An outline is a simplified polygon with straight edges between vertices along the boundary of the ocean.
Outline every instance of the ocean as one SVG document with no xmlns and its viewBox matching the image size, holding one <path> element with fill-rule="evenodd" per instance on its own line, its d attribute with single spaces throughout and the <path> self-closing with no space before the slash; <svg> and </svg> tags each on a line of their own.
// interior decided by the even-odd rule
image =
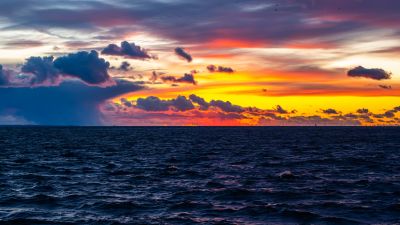
<svg viewBox="0 0 400 225">
<path fill-rule="evenodd" d="M 0 127 L 0 224 L 391 224 L 400 223 L 400 128 L 390 127 Z"/>
</svg>

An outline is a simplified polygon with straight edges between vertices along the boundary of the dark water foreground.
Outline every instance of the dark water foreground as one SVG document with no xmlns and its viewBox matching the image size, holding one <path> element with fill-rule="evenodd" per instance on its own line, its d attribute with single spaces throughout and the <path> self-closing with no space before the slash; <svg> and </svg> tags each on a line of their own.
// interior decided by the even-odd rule
<svg viewBox="0 0 400 225">
<path fill-rule="evenodd" d="M 400 128 L 322 128 L 318 127 L 300 128 L 35 128 L 23 127 L 19 128 L 3 127 L 0 132 L 0 224 L 308 224 L 387 224 L 400 223 Z"/>
</svg>

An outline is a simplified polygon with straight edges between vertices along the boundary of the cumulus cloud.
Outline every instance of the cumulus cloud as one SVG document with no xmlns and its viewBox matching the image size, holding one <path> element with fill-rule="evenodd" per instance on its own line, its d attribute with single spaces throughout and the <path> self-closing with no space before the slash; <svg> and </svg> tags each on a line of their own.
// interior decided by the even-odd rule
<svg viewBox="0 0 400 225">
<path fill-rule="evenodd" d="M 395 116 L 396 111 L 392 110 L 388 110 L 390 111 L 386 111 L 384 114 L 386 118 L 394 118 Z"/>
<path fill-rule="evenodd" d="M 396 118 L 396 113 L 400 111 L 400 106 L 386 111 L 381 114 L 375 114 L 371 113 L 366 109 L 360 109 L 355 113 L 342 114 L 342 113 L 333 109 L 324 109 L 325 115 L 296 115 L 293 111 L 289 112 L 278 105 L 273 109 L 260 109 L 256 107 L 243 107 L 235 105 L 228 101 L 216 100 L 212 100 L 209 102 L 198 96 L 193 94 L 188 97 L 180 96 L 176 98 L 163 100 L 157 97 L 152 96 L 145 98 L 140 98 L 136 101 L 136 105 L 124 104 L 128 101 L 121 100 L 122 105 L 126 107 L 118 109 L 119 116 L 125 124 L 133 121 L 142 125 L 150 124 L 153 125 L 167 124 L 172 125 L 185 125 L 189 124 L 206 125 L 267 125 L 286 126 L 301 125 L 312 126 L 316 125 L 325 126 L 340 126 L 344 125 L 348 126 L 357 125 L 389 122 L 394 123 L 400 120 Z M 114 111 L 114 107 L 108 107 Z M 143 121 L 145 119 L 150 121 Z"/>
<path fill-rule="evenodd" d="M 231 102 L 227 101 L 216 100 L 212 100 L 211 102 L 210 100 L 210 106 L 213 106 L 218 108 L 225 112 L 238 112 L 236 113 L 244 112 L 244 110 L 241 106 L 235 105 L 234 106 Z"/>
<path fill-rule="evenodd" d="M 58 70 L 54 67 L 53 63 L 54 57 L 50 56 L 51 57 L 32 57 L 28 58 L 23 66 L 22 65 L 21 71 L 24 73 L 29 73 L 33 75 L 33 76 L 31 80 L 31 85 L 33 85 L 42 84 L 46 82 L 51 84 L 55 84 L 59 82 L 60 75 Z"/>
<path fill-rule="evenodd" d="M 170 103 L 169 102 L 169 101 L 159 99 L 158 97 L 150 96 L 149 97 L 137 99 L 136 107 L 143 110 L 148 111 L 165 111 L 169 110 Z"/>
<path fill-rule="evenodd" d="M 176 99 L 172 99 L 171 102 L 173 107 L 180 111 L 186 111 L 191 110 L 195 108 L 192 102 L 184 96 L 178 96 Z"/>
<path fill-rule="evenodd" d="M 108 69 L 110 68 L 110 64 L 106 61 L 98 56 L 98 52 L 94 51 L 89 52 L 84 51 L 80 52 L 74 53 L 59 57 L 54 60 L 54 56 L 44 57 L 29 57 L 22 66 L 20 72 L 9 70 L 2 70 L 0 77 L 1 81 L 0 85 L 4 86 L 6 82 L 11 86 L 17 86 L 21 87 L 26 86 L 45 86 L 56 85 L 60 83 L 65 79 L 62 78 L 76 78 L 90 85 L 100 85 L 107 82 L 112 83 L 112 80 L 108 73 Z M 125 68 L 130 65 L 124 64 L 121 66 Z"/>
<path fill-rule="evenodd" d="M 208 110 L 211 106 L 219 109 L 225 112 L 232 113 L 240 113 L 246 110 L 240 106 L 234 105 L 229 101 L 213 100 L 208 103 L 202 98 L 192 94 L 187 98 L 184 96 L 179 96 L 175 99 L 163 100 L 156 97 L 152 96 L 145 98 L 139 98 L 137 101 L 136 107 L 143 110 L 148 111 L 168 111 L 172 107 L 179 111 L 186 111 L 190 110 L 195 109 L 194 103 L 198 104 L 200 110 Z"/>
<path fill-rule="evenodd" d="M 369 109 L 363 108 L 361 109 L 359 109 L 358 108 L 357 113 L 361 114 L 365 114 L 369 113 Z"/>
<path fill-rule="evenodd" d="M 135 43 L 130 43 L 126 41 L 123 41 L 120 46 L 113 44 L 108 45 L 107 47 L 103 49 L 101 53 L 105 55 L 123 56 L 127 58 L 138 59 L 143 59 L 141 60 L 154 58 L 148 53 L 146 49 L 144 49 L 139 46 L 135 45 Z"/>
<path fill-rule="evenodd" d="M 321 111 L 325 114 L 339 114 L 337 110 L 330 108 L 328 109 L 323 110 Z"/>
<path fill-rule="evenodd" d="M 181 58 L 187 61 L 188 62 L 192 62 L 193 59 L 191 55 L 184 50 L 184 49 L 180 47 L 176 47 L 178 48 L 175 48 L 175 54 L 179 56 Z"/>
<path fill-rule="evenodd" d="M 189 96 L 189 99 L 193 102 L 199 105 L 200 106 L 200 110 L 208 110 L 210 106 L 210 104 L 202 98 L 196 95 L 193 94 Z"/>
<path fill-rule="evenodd" d="M 379 80 L 391 79 L 391 73 L 385 71 L 385 70 L 377 68 L 369 69 L 365 68 L 361 66 L 359 66 L 355 68 L 348 71 L 347 75 L 351 77 L 362 77 L 370 79 Z"/>
<path fill-rule="evenodd" d="M 177 78 L 173 76 L 165 76 L 161 77 L 161 80 L 165 82 L 178 83 L 187 83 L 195 85 L 197 84 L 197 80 L 196 82 L 193 74 L 187 74 L 187 73 L 182 77 Z"/>
<path fill-rule="evenodd" d="M 208 65 L 207 68 L 209 72 L 213 73 L 217 72 L 222 73 L 234 73 L 235 71 L 230 67 L 219 66 L 213 65 Z"/>
<path fill-rule="evenodd" d="M 163 100 L 157 97 L 151 96 L 150 96 L 146 98 L 140 98 L 137 100 L 136 107 L 143 110 L 148 111 L 167 111 L 171 109 L 171 108 L 180 111 L 186 111 L 194 109 L 194 106 L 192 102 L 184 96 L 179 96 L 175 99 Z"/>
<path fill-rule="evenodd" d="M 76 53 L 68 54 L 67 56 L 63 56 L 58 58 L 54 61 L 54 66 L 64 75 L 78 78 L 89 84 L 100 84 L 105 82 L 110 81 L 110 77 L 108 73 L 108 70 L 110 66 L 110 63 L 99 57 L 98 53 L 95 51 L 87 52 L 84 51 Z"/>
</svg>

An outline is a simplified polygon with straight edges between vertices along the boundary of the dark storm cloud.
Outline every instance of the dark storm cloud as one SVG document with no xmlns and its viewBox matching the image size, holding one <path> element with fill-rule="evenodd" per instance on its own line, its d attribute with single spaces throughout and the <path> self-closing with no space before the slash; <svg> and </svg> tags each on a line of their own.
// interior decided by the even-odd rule
<svg viewBox="0 0 400 225">
<path fill-rule="evenodd" d="M 216 72 L 225 73 L 232 73 L 236 72 L 231 68 L 230 67 L 218 66 L 214 65 L 211 65 L 207 66 L 208 71 L 212 73 Z"/>
<path fill-rule="evenodd" d="M 178 48 L 175 48 L 175 54 L 177 55 L 183 59 L 184 59 L 188 62 L 192 62 L 193 59 L 191 55 L 184 50 L 184 49 L 180 47 L 176 47 Z"/>
<path fill-rule="evenodd" d="M 81 52 L 70 54 L 57 58 L 54 62 L 54 66 L 62 73 L 69 76 L 78 78 L 89 84 L 100 84 L 109 81 L 110 77 L 108 71 L 110 64 L 99 56 L 96 51 L 86 52 Z"/>
<path fill-rule="evenodd" d="M 120 46 L 113 44 L 108 45 L 107 47 L 103 49 L 101 53 L 105 55 L 123 56 L 127 58 L 138 59 L 149 59 L 154 58 L 148 54 L 147 50 L 144 49 L 139 46 L 135 45 L 134 43 L 130 43 L 126 41 L 123 41 Z"/>
<path fill-rule="evenodd" d="M 378 80 L 391 79 L 391 73 L 389 73 L 382 69 L 377 68 L 369 69 L 365 68 L 361 66 L 359 66 L 355 68 L 348 71 L 347 75 L 351 77 L 362 77 L 370 79 Z"/>
<path fill-rule="evenodd" d="M 329 108 L 331 109 L 327 109 L 321 111 L 325 114 L 339 114 L 337 110 L 333 109 Z"/>
<path fill-rule="evenodd" d="M 49 82 L 50 84 L 54 84 L 58 82 L 59 82 L 60 75 L 58 70 L 54 67 L 53 63 L 54 57 L 50 56 L 52 57 L 32 57 L 28 58 L 23 66 L 22 65 L 21 71 L 24 73 L 29 73 L 35 76 L 31 79 L 31 85 L 44 84 L 42 83 Z"/>
<path fill-rule="evenodd" d="M 60 57 L 55 60 L 53 56 L 45 57 L 32 57 L 28 58 L 21 68 L 21 74 L 17 77 L 25 76 L 30 82 L 30 86 L 47 85 L 54 85 L 59 83 L 63 80 L 60 78 L 70 77 L 77 78 L 89 84 L 98 85 L 110 81 L 110 77 L 108 73 L 109 63 L 103 59 L 98 57 L 98 53 L 95 51 L 87 52 L 79 52 Z M 18 78 L 13 80 L 17 80 L 17 82 L 12 84 L 15 86 L 23 86 L 27 83 L 18 83 Z"/>
<path fill-rule="evenodd" d="M 184 76 L 182 77 L 177 78 L 173 76 L 165 76 L 161 77 L 161 80 L 165 82 L 180 83 L 187 83 L 195 85 L 198 83 L 196 82 L 193 74 L 184 74 Z"/>
<path fill-rule="evenodd" d="M 14 111 L 13 116 L 20 117 L 37 124 L 44 125 L 102 125 L 101 117 L 102 115 L 98 109 L 99 105 L 109 99 L 120 95 L 138 90 L 143 88 L 135 84 L 124 81 L 117 81 L 115 86 L 105 88 L 92 86 L 88 86 L 82 82 L 72 81 L 65 81 L 58 86 L 40 87 L 26 87 L 0 88 L 0 96 L 4 96 L 0 102 L 0 112 L 5 112 L 9 110 Z"/>
</svg>

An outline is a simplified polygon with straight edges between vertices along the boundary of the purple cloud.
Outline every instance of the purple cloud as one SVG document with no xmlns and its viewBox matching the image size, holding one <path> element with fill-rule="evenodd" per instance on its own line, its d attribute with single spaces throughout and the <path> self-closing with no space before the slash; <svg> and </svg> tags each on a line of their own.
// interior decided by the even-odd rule
<svg viewBox="0 0 400 225">
<path fill-rule="evenodd" d="M 197 85 L 197 80 L 196 82 L 193 74 L 187 74 L 187 73 L 182 77 L 177 78 L 173 76 L 165 76 L 161 77 L 161 80 L 165 82 L 180 83 L 187 83 L 195 85 Z"/>
<path fill-rule="evenodd" d="M 179 56 L 180 58 L 184 59 L 188 62 L 192 62 L 193 59 L 191 55 L 184 50 L 184 49 L 180 47 L 176 47 L 178 48 L 175 48 L 175 54 Z"/>
<path fill-rule="evenodd" d="M 54 67 L 58 69 L 63 75 L 65 75 L 78 78 L 89 84 L 100 84 L 105 82 L 110 81 L 110 77 L 108 73 L 108 70 L 110 66 L 109 62 L 105 61 L 104 59 L 100 58 L 96 51 L 86 52 L 81 52 L 70 54 L 57 58 L 54 62 Z"/>
<path fill-rule="evenodd" d="M 208 65 L 210 66 L 207 66 L 208 71 L 212 73 L 216 72 L 225 73 L 232 73 L 236 72 L 230 67 L 218 66 L 212 65 Z"/>
<path fill-rule="evenodd" d="M 100 52 L 105 55 L 123 56 L 127 58 L 138 59 L 149 59 L 153 58 L 147 51 L 139 46 L 135 45 L 134 43 L 130 43 L 126 41 L 122 41 L 121 46 L 114 45 L 116 44 L 111 44 L 109 45 Z"/>
<path fill-rule="evenodd" d="M 391 79 L 391 73 L 389 73 L 382 69 L 377 68 L 369 69 L 365 68 L 361 66 L 359 66 L 355 68 L 348 71 L 347 75 L 351 77 L 361 77 L 370 79 L 379 80 Z"/>
</svg>

